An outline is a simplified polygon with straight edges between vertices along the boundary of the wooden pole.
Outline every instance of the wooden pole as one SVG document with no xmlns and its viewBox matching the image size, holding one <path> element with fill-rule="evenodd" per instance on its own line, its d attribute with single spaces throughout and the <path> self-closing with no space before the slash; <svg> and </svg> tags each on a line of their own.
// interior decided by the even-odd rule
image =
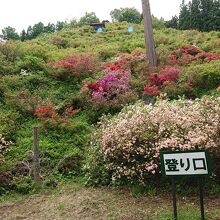
<svg viewBox="0 0 220 220">
<path fill-rule="evenodd" d="M 155 48 L 155 44 L 153 35 L 152 20 L 150 6 L 149 0 L 142 0 L 143 15 L 144 21 L 144 26 L 145 38 L 145 42 L 147 49 L 147 53 L 149 61 L 149 65 L 152 67 L 156 66 L 157 64 L 157 57 Z"/>
<path fill-rule="evenodd" d="M 38 127 L 34 127 L 33 131 L 34 133 L 34 178 L 35 182 L 39 182 L 40 180 L 40 168 L 39 155 L 39 151 L 38 136 Z"/>
</svg>

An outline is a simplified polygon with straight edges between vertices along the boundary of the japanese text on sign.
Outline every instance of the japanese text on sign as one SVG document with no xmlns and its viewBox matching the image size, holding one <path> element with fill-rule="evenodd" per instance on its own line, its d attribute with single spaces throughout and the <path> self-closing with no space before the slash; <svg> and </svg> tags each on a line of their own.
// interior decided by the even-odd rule
<svg viewBox="0 0 220 220">
<path fill-rule="evenodd" d="M 207 158 L 207 152 L 203 151 L 203 152 L 199 151 L 197 152 L 171 152 L 167 153 L 165 152 L 161 154 L 162 166 L 163 172 L 166 176 L 187 175 L 209 175 L 209 164 Z"/>
</svg>

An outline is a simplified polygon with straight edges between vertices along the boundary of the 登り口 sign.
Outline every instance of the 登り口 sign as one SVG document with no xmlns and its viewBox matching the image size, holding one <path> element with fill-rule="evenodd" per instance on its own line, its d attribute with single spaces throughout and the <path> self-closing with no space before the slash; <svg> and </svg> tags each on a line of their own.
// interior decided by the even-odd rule
<svg viewBox="0 0 220 220">
<path fill-rule="evenodd" d="M 160 153 L 161 160 L 162 172 L 163 176 L 169 177 L 180 176 L 198 176 L 211 175 L 211 169 L 209 152 L 206 150 L 199 150 L 197 151 L 183 151 L 185 152 L 178 151 L 170 152 L 172 151 L 167 152 L 165 151 Z"/>
</svg>

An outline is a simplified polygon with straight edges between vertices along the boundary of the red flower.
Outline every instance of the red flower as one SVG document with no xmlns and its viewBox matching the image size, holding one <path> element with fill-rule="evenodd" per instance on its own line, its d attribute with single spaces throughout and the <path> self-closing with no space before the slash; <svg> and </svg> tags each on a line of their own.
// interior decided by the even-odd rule
<svg viewBox="0 0 220 220">
<path fill-rule="evenodd" d="M 34 115 L 38 117 L 41 121 L 45 121 L 47 118 L 51 118 L 54 119 L 58 117 L 56 116 L 58 116 L 53 107 L 51 104 L 47 104 L 43 105 L 39 107 L 35 110 Z"/>
<path fill-rule="evenodd" d="M 146 85 L 144 89 L 145 94 L 156 96 L 160 95 L 159 94 L 158 88 L 156 86 Z"/>
</svg>

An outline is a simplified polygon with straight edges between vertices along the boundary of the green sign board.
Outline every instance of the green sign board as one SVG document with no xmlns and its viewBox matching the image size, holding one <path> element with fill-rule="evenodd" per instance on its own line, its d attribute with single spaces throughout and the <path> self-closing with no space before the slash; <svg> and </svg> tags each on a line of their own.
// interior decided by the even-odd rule
<svg viewBox="0 0 220 220">
<path fill-rule="evenodd" d="M 211 171 L 210 156 L 208 151 L 206 150 L 199 150 L 197 151 L 161 151 L 160 154 L 162 172 L 163 176 L 169 177 L 182 176 L 209 176 L 211 175 Z"/>
</svg>

